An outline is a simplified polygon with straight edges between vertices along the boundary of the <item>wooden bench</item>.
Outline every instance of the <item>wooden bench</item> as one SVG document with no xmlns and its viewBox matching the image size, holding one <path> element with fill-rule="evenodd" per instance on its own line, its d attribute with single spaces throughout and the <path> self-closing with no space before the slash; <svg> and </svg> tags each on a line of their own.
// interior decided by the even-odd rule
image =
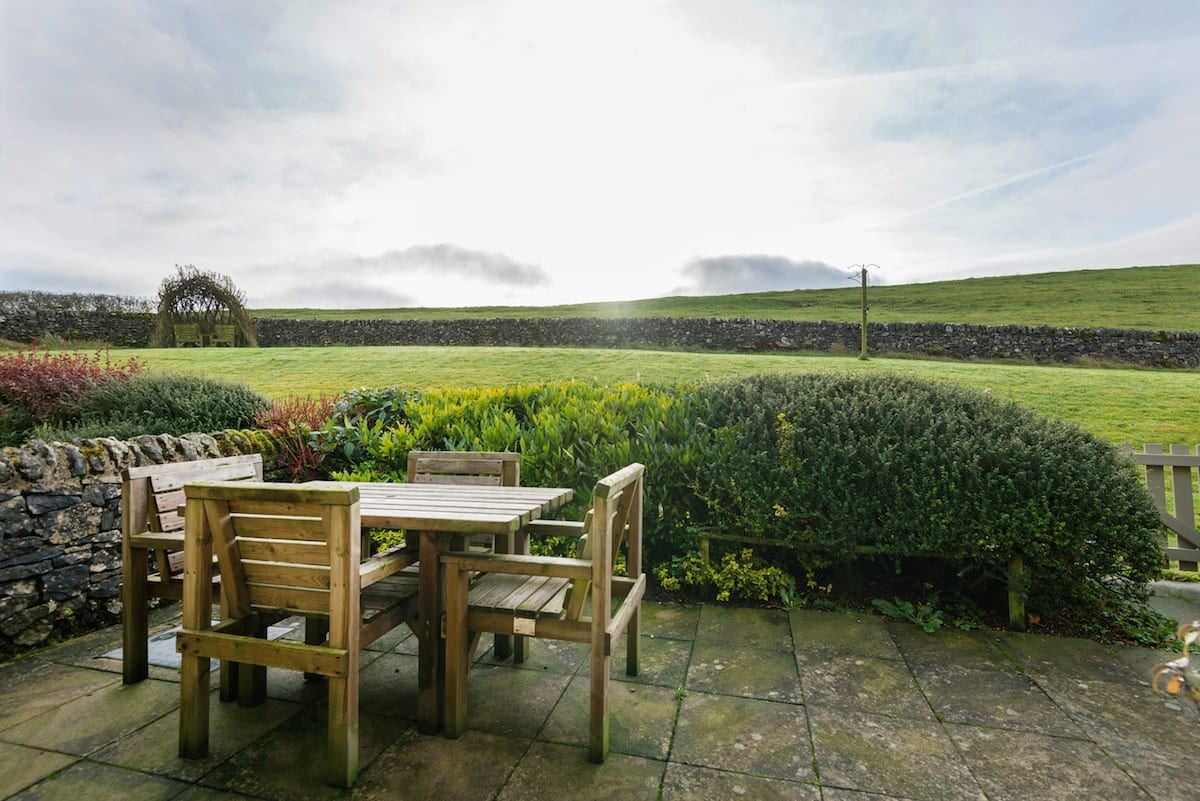
<svg viewBox="0 0 1200 801">
<path fill-rule="evenodd" d="M 174 328 L 175 347 L 184 347 L 190 345 L 197 347 L 203 347 L 204 343 L 201 328 L 198 324 L 176 324 L 172 327 Z"/>
<path fill-rule="evenodd" d="M 212 335 L 210 336 L 209 343 L 212 346 L 217 346 L 236 347 L 237 341 L 237 327 L 234 325 L 219 324 L 214 326 Z"/>
<path fill-rule="evenodd" d="M 238 703 L 256 705 L 266 699 L 266 667 L 285 668 L 328 678 L 327 778 L 331 785 L 350 787 L 358 772 L 358 686 L 360 651 L 413 616 L 419 578 L 402 572 L 414 562 L 402 545 L 360 562 L 361 545 L 359 491 L 353 485 L 309 487 L 287 484 L 248 484 L 237 482 L 204 482 L 185 486 L 186 511 L 183 627 L 175 641 L 182 660 L 179 754 L 185 758 L 202 758 L 208 754 L 210 658 L 239 662 Z M 327 641 L 300 643 L 266 639 L 268 624 L 291 614 L 327 620 Z M 223 576 L 222 623 L 212 625 L 208 597 L 214 553 Z"/>
<path fill-rule="evenodd" d="M 124 470 L 121 495 L 122 529 L 123 679 L 126 684 L 138 683 L 148 675 L 148 619 L 150 598 L 181 600 L 183 591 L 183 519 L 176 511 L 184 499 L 183 486 L 188 482 L 206 480 L 226 480 L 245 481 L 262 479 L 262 456 L 248 455 L 135 467 Z M 227 696 L 230 690 L 223 677 L 222 694 Z M 149 558 L 154 553 L 154 570 L 150 571 Z M 214 577 L 214 585 L 219 587 L 219 580 Z"/>
<path fill-rule="evenodd" d="M 609 747 L 608 708 L 610 658 L 621 636 L 626 633 L 626 674 L 637 675 L 639 667 L 640 606 L 647 580 L 641 569 L 644 465 L 632 464 L 596 483 L 591 508 L 582 522 L 534 521 L 527 528 L 529 535 L 579 536 L 577 558 L 540 557 L 520 554 L 484 554 L 466 551 L 447 553 L 441 558 L 446 570 L 446 645 L 445 734 L 452 739 L 461 735 L 466 723 L 466 682 L 478 635 L 485 632 L 591 643 L 588 756 L 594 762 L 604 762 Z M 615 576 L 612 568 L 624 543 L 627 547 L 627 576 Z M 478 571 L 484 574 L 472 586 L 471 577 Z M 614 597 L 622 600 L 614 612 L 611 606 Z M 583 614 L 590 595 L 590 617 Z"/>
</svg>

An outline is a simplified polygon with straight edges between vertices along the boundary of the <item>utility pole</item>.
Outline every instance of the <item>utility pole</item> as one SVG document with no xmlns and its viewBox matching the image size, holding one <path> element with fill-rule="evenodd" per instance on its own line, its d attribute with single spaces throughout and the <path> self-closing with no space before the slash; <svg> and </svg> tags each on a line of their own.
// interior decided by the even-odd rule
<svg viewBox="0 0 1200 801">
<path fill-rule="evenodd" d="M 881 269 L 875 264 L 855 264 L 850 267 L 851 271 L 850 280 L 861 280 L 861 342 L 859 360 L 868 360 L 868 330 L 867 325 L 868 313 L 867 292 L 869 269 Z"/>
</svg>

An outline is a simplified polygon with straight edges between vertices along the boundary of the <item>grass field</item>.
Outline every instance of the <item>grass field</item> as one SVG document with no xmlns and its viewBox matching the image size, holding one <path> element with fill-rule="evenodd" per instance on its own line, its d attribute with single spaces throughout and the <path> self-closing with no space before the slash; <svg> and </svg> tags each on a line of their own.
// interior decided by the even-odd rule
<svg viewBox="0 0 1200 801">
<path fill-rule="evenodd" d="M 1200 264 L 1075 271 L 873 287 L 870 295 L 871 319 L 877 322 L 916 322 L 923 321 L 1087 327 L 1110 327 L 1161 330 L 1200 330 Z M 418 319 L 585 316 L 590 317 L 651 316 L 706 317 L 747 317 L 767 319 L 858 321 L 860 291 L 848 283 L 846 288 L 695 297 L 671 297 L 619 303 L 594 303 L 556 306 L 369 309 L 340 310 L 320 309 L 255 309 L 254 316 L 329 319 Z"/>
<path fill-rule="evenodd" d="M 1100 436 L 1116 442 L 1200 443 L 1200 371 L 1180 371 L 1061 367 L 878 358 L 864 363 L 848 357 L 801 355 L 761 355 L 541 348 L 406 347 L 329 347 L 315 348 L 113 350 L 114 359 L 135 356 L 151 370 L 204 375 L 243 382 L 271 397 L 299 394 L 335 393 L 352 387 L 392 385 L 417 388 L 490 385 L 571 378 L 609 382 L 632 380 L 663 382 L 725 377 L 757 372 L 854 371 L 880 370 L 956 382 L 1022 402 L 1049 415 L 1073 421 Z"/>
</svg>

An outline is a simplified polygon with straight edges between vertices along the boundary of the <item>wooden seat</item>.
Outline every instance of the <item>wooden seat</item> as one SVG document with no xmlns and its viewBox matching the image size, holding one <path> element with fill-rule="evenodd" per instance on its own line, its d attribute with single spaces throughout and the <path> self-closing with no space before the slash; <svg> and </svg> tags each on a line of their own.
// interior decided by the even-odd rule
<svg viewBox="0 0 1200 801">
<path fill-rule="evenodd" d="M 287 484 L 247 484 L 236 482 L 209 482 L 186 485 L 185 565 L 183 627 L 175 640 L 182 657 L 181 709 L 179 751 L 183 758 L 201 758 L 208 754 L 209 658 L 240 662 L 238 703 L 254 705 L 265 699 L 266 667 L 286 668 L 328 678 L 328 781 L 335 786 L 350 787 L 357 774 L 358 722 L 358 673 L 360 650 L 414 616 L 418 577 L 403 570 L 414 562 L 402 545 L 361 562 L 359 490 L 351 485 L 314 488 Z M 323 620 L 327 640 L 314 642 L 306 630 L 306 643 L 266 640 L 268 624 L 295 613 Z M 222 622 L 213 627 L 206 601 L 214 551 L 224 578 Z"/>
<path fill-rule="evenodd" d="M 176 347 L 184 347 L 190 345 L 197 347 L 203 347 L 203 337 L 200 325 L 196 324 L 174 324 L 173 329 Z"/>
<path fill-rule="evenodd" d="M 626 673 L 636 675 L 639 669 L 640 605 L 647 579 L 641 571 L 641 540 L 644 466 L 633 464 L 597 482 L 593 492 L 592 505 L 583 522 L 535 521 L 525 528 L 530 535 L 573 535 L 580 538 L 576 558 L 530 557 L 526 545 L 519 554 L 482 554 L 465 551 L 447 553 L 441 557 L 446 569 L 446 665 L 445 730 L 448 737 L 458 737 L 465 727 L 467 674 L 479 633 L 487 632 L 591 643 L 589 734 L 589 759 L 603 763 L 608 751 L 608 716 L 609 665 L 612 652 L 622 635 L 628 631 Z M 626 543 L 627 576 L 613 575 L 613 564 Z M 616 611 L 611 610 L 613 597 L 622 599 Z M 485 574 L 471 585 L 471 576 L 478 571 Z M 590 616 L 583 615 L 590 599 Z"/>
<path fill-rule="evenodd" d="M 407 459 L 407 479 L 408 483 L 487 486 L 520 486 L 520 454 L 512 452 L 411 451 Z M 513 553 L 517 546 L 516 538 L 511 535 L 478 535 L 468 540 L 472 549 L 484 552 Z M 518 662 L 523 662 L 526 654 L 524 639 L 499 634 L 494 637 L 493 652 L 497 659 L 507 659 L 512 653 Z"/>
<path fill-rule="evenodd" d="M 250 455 L 135 467 L 124 470 L 121 497 L 122 527 L 123 679 L 125 684 L 137 683 L 148 676 L 148 619 L 150 598 L 181 600 L 183 590 L 183 519 L 176 510 L 184 500 L 183 485 L 188 482 L 206 480 L 262 480 L 262 457 Z M 219 587 L 219 576 L 213 576 L 213 587 Z M 154 571 L 150 570 L 149 557 L 154 556 Z M 223 679 L 223 695 L 229 691 Z"/>
<path fill-rule="evenodd" d="M 212 334 L 210 337 L 210 345 L 217 346 L 236 347 L 237 329 L 235 325 L 222 324 L 214 325 Z"/>
</svg>

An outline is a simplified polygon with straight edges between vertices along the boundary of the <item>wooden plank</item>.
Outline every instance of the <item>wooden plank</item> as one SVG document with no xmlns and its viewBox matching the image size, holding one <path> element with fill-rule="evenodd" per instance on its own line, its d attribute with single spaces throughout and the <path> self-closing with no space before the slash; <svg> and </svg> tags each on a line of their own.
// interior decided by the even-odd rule
<svg viewBox="0 0 1200 801">
<path fill-rule="evenodd" d="M 366 588 L 385 578 L 402 571 L 413 564 L 416 560 L 411 551 L 404 546 L 398 546 L 361 562 L 359 569 L 359 588 Z"/>
<path fill-rule="evenodd" d="M 241 502 L 252 501 L 283 501 L 291 503 L 308 504 L 340 505 L 347 506 L 359 501 L 358 489 L 350 484 L 325 484 L 314 486 L 302 484 L 243 482 L 201 481 L 188 483 L 185 487 L 188 498 Z"/>
<path fill-rule="evenodd" d="M 1200 455 L 1188 455 L 1184 453 L 1175 453 L 1165 454 L 1157 452 L 1135 453 L 1129 455 L 1134 464 L 1179 467 L 1195 467 L 1200 466 Z"/>
<path fill-rule="evenodd" d="M 468 515 L 443 514 L 431 511 L 418 513 L 394 512 L 387 510 L 376 510 L 365 504 L 362 510 L 362 520 L 364 525 L 374 528 L 452 532 L 464 534 L 506 534 L 516 530 L 520 525 L 519 518 L 509 515 L 497 515 L 478 513 Z"/>
<path fill-rule="evenodd" d="M 226 466 L 200 466 L 200 462 L 193 462 L 193 470 L 167 473 L 156 472 L 149 475 L 153 492 L 157 494 L 179 490 L 189 483 L 216 481 L 247 481 L 255 479 L 255 466 L 248 463 Z"/>
<path fill-rule="evenodd" d="M 606 638 L 611 608 L 610 599 L 612 519 L 616 511 L 609 502 L 609 497 L 624 488 L 624 476 L 635 464 L 612 476 L 610 484 L 597 483 L 593 504 L 593 520 L 589 535 L 592 552 L 591 569 L 591 674 L 589 682 L 589 719 L 588 758 L 595 763 L 604 763 L 609 747 L 608 703 L 610 658 Z M 631 482 L 637 473 L 629 473 Z"/>
<path fill-rule="evenodd" d="M 157 515 L 157 527 L 159 531 L 166 532 L 181 531 L 184 527 L 184 518 L 175 511 L 163 513 Z"/>
<path fill-rule="evenodd" d="M 282 668 L 320 675 L 335 677 L 349 675 L 349 658 L 345 651 L 336 648 L 292 642 L 287 640 L 267 640 L 256 637 L 206 631 L 183 630 L 176 635 L 176 649 L 181 654 Z"/>
<path fill-rule="evenodd" d="M 552 617 L 537 617 L 536 622 L 536 636 L 551 639 L 587 643 L 591 641 L 592 633 L 590 624 L 586 622 L 565 620 Z M 512 614 L 493 610 L 477 609 L 472 606 L 468 618 L 468 625 L 471 630 L 494 633 L 515 634 L 513 624 L 517 617 Z M 531 618 L 522 617 L 526 622 Z"/>
<path fill-rule="evenodd" d="M 178 507 L 182 506 L 186 502 L 186 497 L 182 489 L 160 493 L 153 496 L 155 508 L 159 514 L 175 513 Z"/>
<path fill-rule="evenodd" d="M 607 626 L 608 641 L 607 646 L 610 654 L 615 643 L 626 629 L 639 607 L 645 591 L 646 582 L 644 574 L 637 579 Z"/>
<path fill-rule="evenodd" d="M 528 579 L 528 576 L 520 575 L 494 573 L 481 577 L 470 590 L 470 603 L 471 607 L 494 608 L 498 602 L 523 586 Z M 457 569 L 453 565 L 449 565 L 447 569 Z"/>
<path fill-rule="evenodd" d="M 148 552 L 138 541 L 139 533 L 146 528 L 148 508 L 148 488 L 145 479 L 126 479 L 123 483 L 121 502 L 122 526 L 122 576 L 123 630 L 122 634 L 123 662 L 122 667 L 123 683 L 131 685 L 148 677 Z"/>
<path fill-rule="evenodd" d="M 624 598 L 623 606 L 632 603 L 633 608 L 627 623 L 626 666 L 626 675 L 631 676 L 639 675 L 640 667 L 641 598 L 646 587 L 646 577 L 642 570 L 642 548 L 644 493 L 644 472 L 632 490 L 632 504 L 628 517 L 628 542 L 626 563 L 628 577 L 634 579 L 635 585 Z M 639 593 L 636 600 L 632 597 L 635 592 Z"/>
<path fill-rule="evenodd" d="M 328 614 L 330 607 L 330 591 L 313 589 L 303 589 L 262 584 L 246 584 L 250 604 L 255 608 L 269 611 L 274 610 L 287 611 L 297 614 Z"/>
<path fill-rule="evenodd" d="M 528 502 L 503 499 L 468 499 L 449 496 L 451 497 L 416 497 L 396 498 L 374 497 L 366 499 L 361 503 L 375 509 L 408 509 L 419 510 L 430 509 L 452 511 L 479 511 L 487 513 L 507 513 L 524 515 L 541 514 L 540 506 Z"/>
<path fill-rule="evenodd" d="M 248 516 L 238 512 L 238 505 L 234 502 L 233 509 L 235 513 L 231 517 L 234 532 L 239 537 L 250 537 L 281 540 L 325 541 L 326 533 L 320 518 Z"/>
<path fill-rule="evenodd" d="M 258 585 L 271 585 L 290 588 L 327 590 L 330 588 L 330 568 L 326 566 L 319 566 L 270 562 L 251 561 L 243 557 L 242 564 L 247 583 L 251 587 Z M 251 595 L 252 603 L 254 597 L 252 591 Z"/>
<path fill-rule="evenodd" d="M 464 474 L 500 475 L 502 462 L 496 459 L 474 458 L 468 455 L 455 454 L 453 457 L 448 454 L 438 457 L 419 457 L 416 461 L 416 470 L 418 475 L 423 474 L 448 474 L 447 478 Z"/>
<path fill-rule="evenodd" d="M 1165 486 L 1165 473 L 1162 466 L 1153 464 L 1146 464 L 1146 472 L 1147 488 L 1160 512 L 1167 513 Z M 1163 454 L 1163 446 L 1155 444 L 1144 444 L 1144 452 L 1148 455 Z"/>
<path fill-rule="evenodd" d="M 217 557 L 223 581 L 223 593 L 229 605 L 229 617 L 243 617 L 251 613 L 251 609 L 237 541 L 230 518 L 228 502 L 219 500 L 204 500 L 202 505 L 207 528 L 212 540 L 212 547 Z M 192 515 L 192 503 L 194 497 L 189 490 L 188 499 L 188 517 Z"/>
<path fill-rule="evenodd" d="M 446 571 L 446 629 L 445 633 L 446 651 L 445 690 L 445 735 L 452 739 L 459 738 L 466 726 L 466 688 L 469 665 L 468 599 L 469 579 L 467 571 L 449 566 Z"/>
<path fill-rule="evenodd" d="M 493 476 L 467 475 L 455 475 L 452 482 L 447 480 L 445 475 L 417 474 L 412 480 L 414 484 L 455 484 L 475 486 L 500 486 L 500 478 L 498 474 Z"/>
<path fill-rule="evenodd" d="M 249 464 L 256 467 L 261 468 L 262 458 L 260 454 L 251 454 L 192 461 L 144 465 L 136 467 L 130 467 L 123 471 L 123 477 L 129 479 L 146 478 L 153 475 L 166 475 L 174 473 L 185 473 L 200 469 L 219 468 L 242 464 Z"/>
<path fill-rule="evenodd" d="M 1168 547 L 1163 549 L 1165 556 L 1169 559 L 1184 562 L 1200 562 L 1200 548 L 1172 548 Z"/>
<path fill-rule="evenodd" d="M 537 614 L 558 615 L 562 609 L 562 598 L 568 585 L 568 581 L 551 577 L 520 603 L 516 610 L 523 612 Z"/>
<path fill-rule="evenodd" d="M 343 507 L 327 506 L 323 512 L 330 545 L 329 642 L 331 647 L 347 652 L 346 672 L 340 677 L 330 679 L 328 690 L 328 776 L 331 783 L 343 787 L 351 787 L 357 774 L 359 725 L 358 684 L 361 616 L 358 574 L 360 558 L 360 528 L 358 494 L 355 490 L 351 505 Z"/>
<path fill-rule="evenodd" d="M 434 458 L 444 456 L 451 456 L 455 458 L 480 459 L 494 460 L 504 462 L 519 462 L 522 454 L 510 451 L 492 452 L 470 451 L 419 451 L 415 450 L 408 453 L 409 460 L 416 460 L 424 458 Z"/>
<path fill-rule="evenodd" d="M 1171 469 L 1172 475 L 1172 490 L 1174 502 L 1174 515 L 1179 525 L 1175 530 L 1181 547 L 1200 546 L 1200 537 L 1197 536 L 1193 487 L 1192 470 L 1191 466 L 1173 465 Z M 1191 456 L 1191 449 L 1188 445 L 1173 444 L 1170 449 L 1173 456 L 1187 456 L 1200 460 L 1200 457 Z M 1196 561 L 1182 559 L 1178 568 L 1182 571 L 1194 572 L 1200 567 Z"/>
<path fill-rule="evenodd" d="M 244 515 L 259 515 L 273 517 L 295 517 L 308 518 L 321 520 L 321 508 L 318 504 L 306 503 L 298 503 L 276 500 L 239 500 L 236 505 L 238 513 Z"/>
<path fill-rule="evenodd" d="M 534 520 L 527 524 L 524 529 L 529 535 L 544 536 L 557 536 L 578 537 L 583 535 L 583 521 Z"/>
<path fill-rule="evenodd" d="M 180 533 L 168 533 L 146 532 L 128 537 L 130 547 L 139 549 L 148 550 L 164 549 L 169 550 L 178 550 L 184 548 L 184 535 Z"/>
<path fill-rule="evenodd" d="M 443 547 L 436 535 L 429 531 L 419 531 L 419 555 L 422 568 L 419 575 L 420 587 L 418 598 L 418 635 L 421 639 L 418 658 L 418 730 L 424 734 L 435 734 L 440 728 L 440 688 L 438 680 L 441 668 L 439 651 L 441 614 L 441 592 L 439 552 Z"/>
<path fill-rule="evenodd" d="M 212 538 L 202 500 L 188 500 L 187 529 L 185 535 L 185 566 L 183 588 L 182 626 L 184 630 L 197 633 L 211 625 Z M 181 663 L 181 701 L 179 743 L 179 755 L 186 758 L 198 758 L 207 755 L 209 724 L 209 682 L 210 664 L 208 658 L 184 653 Z"/>
<path fill-rule="evenodd" d="M 586 578 L 592 570 L 592 562 L 586 560 L 556 557 L 495 554 L 451 553 L 443 557 L 443 563 L 456 565 L 461 569 L 497 573 L 506 573 L 530 576 L 553 576 L 571 579 Z"/>
<path fill-rule="evenodd" d="M 267 561 L 314 565 L 329 565 L 329 546 L 323 542 L 318 543 L 292 540 L 281 540 L 259 539 L 239 537 L 238 542 L 240 552 L 243 560 Z"/>
<path fill-rule="evenodd" d="M 491 604 L 493 608 L 503 611 L 515 611 L 520 608 L 523 601 L 531 594 L 537 590 L 547 581 L 552 579 L 548 577 L 535 576 L 522 579 L 508 594 L 503 596 Z"/>
</svg>

